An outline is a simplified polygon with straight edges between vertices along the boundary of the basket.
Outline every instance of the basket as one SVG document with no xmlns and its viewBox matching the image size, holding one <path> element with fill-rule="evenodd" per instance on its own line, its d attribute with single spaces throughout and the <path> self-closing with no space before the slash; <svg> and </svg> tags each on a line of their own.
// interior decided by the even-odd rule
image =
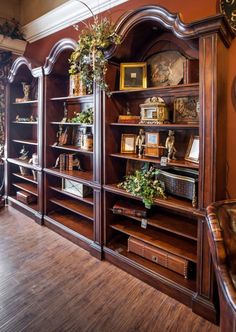
<svg viewBox="0 0 236 332">
<path fill-rule="evenodd" d="M 193 170 L 191 169 L 187 169 L 183 170 L 183 169 L 176 167 L 165 169 L 165 170 L 160 169 L 157 176 L 160 181 L 164 184 L 165 191 L 170 194 L 188 199 L 192 201 L 192 206 L 195 208 L 197 205 L 197 198 L 198 176 L 198 171 Z"/>
</svg>

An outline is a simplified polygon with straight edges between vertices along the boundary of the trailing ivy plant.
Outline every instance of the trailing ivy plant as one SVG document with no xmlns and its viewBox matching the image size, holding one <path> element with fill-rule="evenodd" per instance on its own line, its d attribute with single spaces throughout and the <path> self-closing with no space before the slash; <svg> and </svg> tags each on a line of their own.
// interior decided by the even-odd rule
<svg viewBox="0 0 236 332">
<path fill-rule="evenodd" d="M 99 19 L 84 2 L 80 1 L 83 4 L 89 9 L 93 17 L 93 24 L 87 24 L 83 22 L 86 26 L 81 32 L 79 38 L 77 46 L 75 50 L 72 54 L 69 60 L 70 66 L 69 73 L 72 75 L 79 74 L 83 84 L 87 87 L 88 91 L 92 93 L 93 82 L 96 82 L 101 89 L 106 91 L 109 87 L 105 81 L 105 76 L 107 68 L 107 60 L 105 54 L 106 49 L 112 45 L 116 45 L 120 43 L 120 36 L 115 31 L 113 23 L 107 17 Z M 76 27 L 77 31 L 78 27 Z"/>
<path fill-rule="evenodd" d="M 125 181 L 117 185 L 120 188 L 122 188 L 133 195 L 141 198 L 146 208 L 150 209 L 156 197 L 166 199 L 163 187 L 161 185 L 160 181 L 156 179 L 157 173 L 158 175 L 158 170 L 152 167 L 148 170 L 136 170 L 134 174 L 125 176 Z"/>
<path fill-rule="evenodd" d="M 81 112 L 77 113 L 74 113 L 74 117 L 70 119 L 70 122 L 74 123 L 93 124 L 93 108 L 91 107 L 86 109 Z"/>
</svg>

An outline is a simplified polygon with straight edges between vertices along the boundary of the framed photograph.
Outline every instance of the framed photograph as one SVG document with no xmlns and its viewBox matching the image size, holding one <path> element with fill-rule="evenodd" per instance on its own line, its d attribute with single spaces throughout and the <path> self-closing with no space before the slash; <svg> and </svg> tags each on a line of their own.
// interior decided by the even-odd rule
<svg viewBox="0 0 236 332">
<path fill-rule="evenodd" d="M 159 157 L 162 155 L 163 149 L 160 145 L 160 134 L 155 132 L 146 132 L 145 137 L 145 143 L 146 141 L 145 147 L 145 151 L 144 155 L 147 156 L 155 157 Z"/>
<path fill-rule="evenodd" d="M 120 66 L 120 90 L 133 90 L 143 88 L 147 88 L 147 64 L 144 62 L 138 62 L 136 63 L 121 63 Z"/>
<path fill-rule="evenodd" d="M 121 139 L 121 153 L 128 153 L 132 154 L 136 152 L 136 139 L 137 135 L 133 134 L 122 134 Z"/>
<path fill-rule="evenodd" d="M 185 156 L 185 160 L 197 163 L 199 163 L 199 136 L 191 136 L 188 146 L 187 151 Z"/>
<path fill-rule="evenodd" d="M 179 97 L 174 99 L 174 123 L 189 124 L 198 124 L 199 122 L 199 98 L 197 97 Z"/>
</svg>

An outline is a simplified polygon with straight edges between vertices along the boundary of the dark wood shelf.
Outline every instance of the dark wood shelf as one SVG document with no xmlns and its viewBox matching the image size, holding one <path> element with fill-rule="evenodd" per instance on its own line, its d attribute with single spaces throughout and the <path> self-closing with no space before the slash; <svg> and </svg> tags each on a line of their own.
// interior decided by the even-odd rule
<svg viewBox="0 0 236 332">
<path fill-rule="evenodd" d="M 13 142 L 24 144 L 29 145 L 38 145 L 38 144 L 37 140 L 27 139 L 22 140 L 24 139 L 12 139 Z"/>
<path fill-rule="evenodd" d="M 91 95 L 75 96 L 61 96 L 50 98 L 51 101 L 65 101 L 79 103 L 93 103 L 93 94 L 89 94 Z"/>
<path fill-rule="evenodd" d="M 41 167 L 31 164 L 28 163 L 23 161 L 18 158 L 7 158 L 7 161 L 10 163 L 25 167 L 31 169 L 38 171 L 41 171 L 42 169 Z"/>
<path fill-rule="evenodd" d="M 16 204 L 30 212 L 36 214 L 34 213 L 38 213 L 38 204 L 36 203 L 25 204 L 22 202 L 18 200 L 17 200 L 16 196 L 8 196 L 8 200 Z"/>
<path fill-rule="evenodd" d="M 36 196 L 38 196 L 37 187 L 32 184 L 26 183 L 12 183 L 12 185 L 22 190 L 32 194 Z"/>
<path fill-rule="evenodd" d="M 11 123 L 16 124 L 24 124 L 29 125 L 38 124 L 38 123 L 36 120 L 35 122 L 31 121 L 32 122 L 28 121 L 14 121 Z"/>
<path fill-rule="evenodd" d="M 75 195 L 73 195 L 73 194 L 63 190 L 59 187 L 49 186 L 49 188 L 64 195 L 74 198 L 78 200 L 86 203 L 91 205 L 95 204 L 93 202 L 93 195 L 85 196 L 87 197 L 82 197 Z"/>
<path fill-rule="evenodd" d="M 161 212 L 156 212 L 150 215 L 150 217 L 145 218 L 143 218 L 147 220 L 147 224 L 154 227 L 173 233 L 187 238 L 193 240 L 197 241 L 197 222 L 196 220 L 192 220 L 183 216 L 173 215 L 164 212 L 160 213 Z M 124 217 L 130 218 L 137 221 L 141 224 L 142 220 L 142 218 L 137 217 L 123 214 Z M 118 214 L 114 214 L 118 216 L 120 215 Z"/>
<path fill-rule="evenodd" d="M 57 149 L 72 151 L 82 153 L 93 154 L 93 151 L 85 150 L 80 148 L 76 146 L 70 145 L 50 145 L 50 147 Z"/>
<path fill-rule="evenodd" d="M 90 240 L 94 239 L 93 238 L 93 223 L 89 221 L 84 220 L 82 217 L 76 216 L 72 214 L 66 213 L 67 214 L 63 214 L 60 212 L 52 212 L 47 215 L 51 218 L 65 227 L 72 230 Z"/>
<path fill-rule="evenodd" d="M 84 172 L 76 170 L 70 171 L 60 171 L 59 169 L 51 168 L 45 168 L 44 170 L 46 173 L 62 177 L 63 178 L 67 178 L 81 183 L 86 184 L 93 186 L 94 186 L 93 182 L 92 181 L 93 177 L 93 173 L 90 171 L 86 171 Z"/>
<path fill-rule="evenodd" d="M 158 87 L 151 87 L 143 89 L 129 90 L 123 90 L 111 91 L 111 96 L 115 95 L 116 96 L 128 94 L 130 98 L 135 98 L 145 96 L 146 98 L 148 97 L 152 97 L 153 95 L 162 97 L 166 97 L 170 96 L 171 98 L 174 94 L 175 97 L 179 96 L 183 97 L 184 96 L 197 96 L 199 93 L 199 83 L 194 83 L 190 84 L 184 84 L 168 86 Z"/>
<path fill-rule="evenodd" d="M 80 202 L 77 201 L 72 198 L 68 198 L 62 197 L 64 198 L 51 198 L 50 201 L 51 202 L 59 206 L 71 211 L 84 217 L 93 221 L 94 219 L 93 212 L 93 208 L 84 203 Z"/>
<path fill-rule="evenodd" d="M 138 124 L 130 123 L 121 123 L 115 122 L 108 125 L 112 126 L 116 126 L 135 127 L 151 127 L 161 129 L 173 129 L 171 130 L 178 129 L 199 129 L 199 124 L 173 124 L 175 123 L 167 124 L 144 124 L 136 123 Z"/>
<path fill-rule="evenodd" d="M 13 105 L 18 105 L 29 104 L 33 104 L 38 103 L 38 100 L 29 100 L 27 101 L 17 102 L 13 102 Z"/>
<path fill-rule="evenodd" d="M 150 157 L 144 156 L 140 158 L 139 158 L 137 154 L 128 154 L 116 153 L 115 153 L 108 155 L 112 157 L 125 159 L 134 160 L 142 162 L 150 162 L 160 164 L 160 158 Z M 172 160 L 167 163 L 167 166 L 176 166 L 184 168 L 188 168 L 199 169 L 199 164 L 190 162 L 182 159 L 183 160 Z"/>
<path fill-rule="evenodd" d="M 38 184 L 37 181 L 36 182 L 33 178 L 33 175 L 22 175 L 19 173 L 13 173 L 13 175 L 17 177 L 25 180 L 35 184 Z"/>
<path fill-rule="evenodd" d="M 186 240 L 180 237 L 172 235 L 166 232 L 161 231 L 157 231 L 149 229 L 143 229 L 135 224 L 131 222 L 125 220 L 121 218 L 119 222 L 113 222 L 110 226 L 111 228 L 140 240 L 146 243 L 156 247 L 164 250 L 168 252 L 196 263 L 197 261 L 197 246 L 195 242 L 186 239 Z"/>
<path fill-rule="evenodd" d="M 57 125 L 73 126 L 89 127 L 91 127 L 92 129 L 93 125 L 94 124 L 90 124 L 76 123 L 65 122 L 57 121 L 54 121 L 50 122 L 50 124 Z"/>
<path fill-rule="evenodd" d="M 183 199 L 168 195 L 167 199 L 155 199 L 154 204 L 155 205 L 167 208 L 169 208 L 171 212 L 171 210 L 181 212 L 185 214 L 196 215 L 194 216 L 204 217 L 205 215 L 205 211 L 201 211 L 197 209 L 192 207 L 192 204 L 190 200 Z M 106 191 L 121 195 L 137 200 L 141 201 L 141 198 L 134 196 L 131 194 L 125 191 L 124 189 L 118 188 L 116 184 L 112 184 L 108 185 L 104 185 L 104 188 Z"/>
<path fill-rule="evenodd" d="M 195 292 L 196 290 L 196 281 L 193 279 L 186 279 L 182 276 L 174 272 L 137 255 L 133 253 L 127 251 L 127 246 L 124 242 L 120 237 L 114 237 L 112 241 L 108 245 L 104 247 L 105 254 L 110 254 L 118 260 L 123 262 L 129 265 L 134 266 L 141 271 L 145 270 L 147 272 L 149 271 L 151 275 L 155 275 L 156 279 L 160 279 L 162 281 L 170 283 L 175 287 L 182 287 L 186 289 L 188 294 L 188 290 Z"/>
</svg>

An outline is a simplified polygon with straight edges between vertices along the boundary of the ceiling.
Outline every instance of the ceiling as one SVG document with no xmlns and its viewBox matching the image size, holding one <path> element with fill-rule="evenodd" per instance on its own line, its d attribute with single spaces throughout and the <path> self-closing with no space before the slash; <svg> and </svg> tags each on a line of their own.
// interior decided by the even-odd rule
<svg viewBox="0 0 236 332">
<path fill-rule="evenodd" d="M 65 3 L 71 0 L 48 0 L 44 1 L 40 0 L 8 0 L 6 1 L 0 1 L 0 18 L 10 19 L 14 17 L 16 19 L 20 22 L 22 26 L 30 22 L 52 10 Z"/>
</svg>

